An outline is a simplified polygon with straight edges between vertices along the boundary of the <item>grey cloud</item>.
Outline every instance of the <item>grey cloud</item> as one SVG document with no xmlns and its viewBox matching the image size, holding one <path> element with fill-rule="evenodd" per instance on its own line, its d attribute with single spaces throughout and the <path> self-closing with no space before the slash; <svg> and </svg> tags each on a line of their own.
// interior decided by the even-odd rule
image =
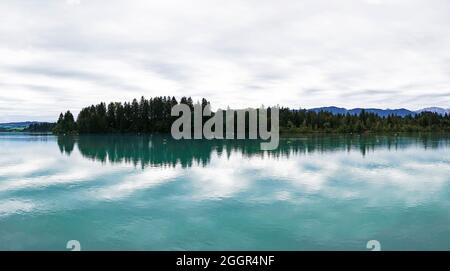
<svg viewBox="0 0 450 271">
<path fill-rule="evenodd" d="M 189 78 L 189 71 L 188 73 L 189 68 L 180 64 L 165 62 L 142 61 L 140 64 L 141 64 L 143 68 L 150 71 L 155 72 L 159 74 L 163 77 L 172 80 L 181 81 L 179 82 L 187 81 Z"/>
<path fill-rule="evenodd" d="M 127 3 L 116 0 L 81 1 L 80 5 L 67 5 L 65 0 L 19 1 L 5 0 L 0 3 L 2 22 L 0 26 L 0 54 L 2 73 L 0 77 L 1 102 L 21 102 L 29 109 L 26 113 L 41 118 L 45 111 L 58 112 L 102 101 L 123 100 L 141 96 L 164 95 L 206 97 L 216 106 L 236 105 L 243 106 L 257 106 L 261 104 L 280 104 L 295 108 L 334 105 L 346 107 L 400 107 L 413 108 L 429 106 L 449 107 L 450 65 L 450 18 L 448 14 L 450 3 L 444 1 L 394 0 L 386 1 L 350 0 L 345 2 L 327 0 L 231 1 L 198 0 L 194 9 L 191 3 L 180 0 L 152 1 L 138 0 Z M 11 113 L 11 108 L 0 108 L 0 114 L 26 119 L 33 116 Z M 17 89 L 26 90 L 30 97 L 24 97 Z M 51 97 L 61 103 L 47 102 Z"/>
<path fill-rule="evenodd" d="M 10 70 L 20 73 L 43 75 L 51 77 L 77 78 L 84 80 L 97 80 L 104 78 L 101 76 L 90 73 L 86 73 L 81 71 L 71 70 L 67 70 L 55 67 L 47 67 L 39 65 L 33 66 L 24 66 L 14 67 Z"/>
<path fill-rule="evenodd" d="M 6 97 L 4 96 L 0 96 L 0 103 L 12 103 L 21 102 L 21 100 L 17 98 Z"/>
<path fill-rule="evenodd" d="M 66 69 L 59 67 L 48 67 L 36 64 L 33 66 L 24 66 L 14 67 L 9 70 L 19 73 L 26 74 L 41 75 L 51 77 L 55 77 L 88 81 L 90 81 L 100 85 L 110 86 L 124 90 L 139 90 L 144 91 L 141 87 L 124 82 L 116 79 L 110 76 L 106 76 L 101 74 L 71 69 Z M 45 92 L 53 91 L 58 92 L 65 91 L 46 86 L 42 86 L 30 85 L 29 87 L 32 89 L 39 90 Z"/>
<path fill-rule="evenodd" d="M 423 92 L 427 94 L 423 94 L 417 95 L 410 97 L 412 96 L 405 96 L 404 102 L 407 103 L 415 101 L 426 101 L 427 103 L 431 102 L 436 99 L 444 99 L 449 102 L 450 98 L 450 92 L 448 93 L 426 93 L 426 91 Z"/>
<path fill-rule="evenodd" d="M 348 98 L 352 97 L 369 96 L 375 96 L 384 95 L 386 96 L 403 94 L 399 91 L 395 90 L 378 90 L 366 89 L 364 90 L 360 90 L 357 92 L 349 92 L 341 93 L 340 96 L 344 97 L 348 97 Z"/>
<path fill-rule="evenodd" d="M 69 94 L 63 92 L 65 91 L 58 88 L 57 88 L 44 85 L 26 84 L 10 84 L 0 83 L 0 88 L 15 88 L 28 89 L 35 90 L 42 93 L 47 93 L 51 94 L 60 93 Z M 18 100 L 16 99 L 11 99 L 14 100 Z"/>
</svg>

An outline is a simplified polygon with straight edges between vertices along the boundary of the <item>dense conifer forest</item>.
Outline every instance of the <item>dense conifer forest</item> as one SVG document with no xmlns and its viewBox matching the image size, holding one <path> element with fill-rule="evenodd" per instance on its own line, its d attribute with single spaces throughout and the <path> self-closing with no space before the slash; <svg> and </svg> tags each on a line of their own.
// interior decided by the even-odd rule
<svg viewBox="0 0 450 271">
<path fill-rule="evenodd" d="M 188 104 L 193 109 L 193 100 L 189 97 L 182 97 L 179 102 L 173 97 L 156 97 L 149 99 L 142 98 L 123 103 L 118 102 L 106 104 L 102 103 L 83 108 L 80 112 L 76 120 L 70 111 L 60 115 L 53 132 L 57 134 L 118 133 L 170 133 L 171 126 L 176 117 L 171 117 L 171 108 L 178 103 Z M 442 115 L 430 112 L 424 112 L 403 117 L 392 115 L 381 117 L 373 113 L 368 113 L 363 110 L 358 115 L 344 114 L 334 114 L 323 111 L 319 112 L 309 111 L 305 109 L 292 109 L 281 106 L 279 114 L 280 133 L 312 133 L 316 132 L 327 133 L 355 133 L 378 132 L 450 132 L 450 118 L 448 114 Z M 205 98 L 200 102 L 204 106 L 209 103 Z"/>
</svg>

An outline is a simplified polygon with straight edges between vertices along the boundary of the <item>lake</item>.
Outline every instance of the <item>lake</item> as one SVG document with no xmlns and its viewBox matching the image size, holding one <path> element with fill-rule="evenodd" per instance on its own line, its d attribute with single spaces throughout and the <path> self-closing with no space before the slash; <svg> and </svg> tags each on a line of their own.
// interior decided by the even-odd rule
<svg viewBox="0 0 450 271">
<path fill-rule="evenodd" d="M 78 240 L 83 250 L 367 250 L 366 243 L 370 240 L 379 240 L 382 250 L 450 250 L 450 137 L 446 135 L 358 136 L 307 136 L 280 139 L 280 146 L 276 151 L 260 152 L 258 141 L 243 140 L 217 141 L 200 140 L 176 141 L 167 136 L 157 135 L 142 136 L 122 135 L 65 137 L 4 133 L 0 137 L 0 250 L 66 250 L 67 240 Z"/>
</svg>

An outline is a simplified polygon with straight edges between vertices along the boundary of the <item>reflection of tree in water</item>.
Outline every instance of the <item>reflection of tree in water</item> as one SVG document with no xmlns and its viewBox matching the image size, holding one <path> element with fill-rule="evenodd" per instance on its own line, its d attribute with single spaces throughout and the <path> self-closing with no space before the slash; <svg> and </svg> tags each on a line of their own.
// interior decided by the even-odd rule
<svg viewBox="0 0 450 271">
<path fill-rule="evenodd" d="M 360 136 L 343 135 L 329 136 L 308 136 L 282 139 L 279 146 L 276 150 L 267 152 L 260 151 L 260 141 L 256 140 L 174 140 L 170 136 L 156 135 L 94 135 L 74 137 L 66 136 L 58 136 L 58 144 L 61 152 L 70 155 L 76 142 L 80 153 L 85 157 L 104 162 L 120 163 L 124 162 L 143 166 L 174 166 L 179 164 L 183 167 L 189 167 L 194 164 L 207 165 L 210 161 L 213 151 L 220 156 L 225 155 L 229 157 L 234 151 L 248 157 L 256 156 L 265 157 L 287 157 L 300 154 L 358 150 L 363 156 L 368 152 L 378 149 L 394 150 L 407 148 L 412 145 L 417 145 L 426 148 L 436 148 L 450 145 L 449 136 L 440 136 L 425 134 L 425 135 L 403 136 L 376 136 L 372 135 Z"/>
<path fill-rule="evenodd" d="M 58 136 L 57 141 L 61 153 L 69 155 L 71 154 L 74 148 L 75 144 L 75 138 L 72 136 Z"/>
</svg>

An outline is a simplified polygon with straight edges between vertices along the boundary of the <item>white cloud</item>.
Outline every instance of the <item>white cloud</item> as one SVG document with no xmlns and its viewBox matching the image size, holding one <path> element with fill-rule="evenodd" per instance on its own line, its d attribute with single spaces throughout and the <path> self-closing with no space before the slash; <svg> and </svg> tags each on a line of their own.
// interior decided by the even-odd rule
<svg viewBox="0 0 450 271">
<path fill-rule="evenodd" d="M 280 104 L 295 107 L 310 107 L 332 105 L 351 107 L 403 107 L 414 109 L 431 106 L 450 107 L 450 32 L 449 3 L 445 1 L 365 0 L 329 1 L 323 0 L 295 1 L 291 0 L 273 1 L 183 1 L 179 0 L 159 1 L 91 1 L 82 3 L 78 0 L 26 2 L 5 0 L 0 3 L 0 60 L 0 122 L 30 119 L 53 120 L 60 111 L 70 109 L 76 112 L 83 106 L 102 101 L 122 101 L 142 96 L 169 95 L 190 95 L 197 99 L 206 96 L 216 108 L 231 105 L 236 107 Z"/>
<path fill-rule="evenodd" d="M 81 0 L 66 0 L 66 3 L 69 5 L 79 5 L 81 4 Z"/>
</svg>

